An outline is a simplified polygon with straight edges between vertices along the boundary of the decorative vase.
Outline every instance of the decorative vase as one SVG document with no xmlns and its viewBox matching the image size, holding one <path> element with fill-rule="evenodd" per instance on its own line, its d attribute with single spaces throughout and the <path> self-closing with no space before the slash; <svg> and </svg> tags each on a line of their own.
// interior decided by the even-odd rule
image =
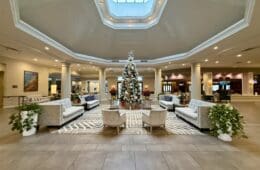
<svg viewBox="0 0 260 170">
<path fill-rule="evenodd" d="M 24 136 L 30 136 L 36 134 L 36 130 L 37 130 L 36 128 L 38 120 L 38 114 L 34 114 L 33 117 L 33 127 L 29 130 L 27 131 L 24 127 L 22 134 Z M 22 121 L 21 119 L 22 123 L 28 116 L 28 111 L 22 111 L 21 113 Z"/>
<path fill-rule="evenodd" d="M 220 134 L 219 136 L 218 134 L 218 139 L 219 139 L 226 142 L 231 142 L 232 140 L 232 138 L 230 134 Z"/>
</svg>

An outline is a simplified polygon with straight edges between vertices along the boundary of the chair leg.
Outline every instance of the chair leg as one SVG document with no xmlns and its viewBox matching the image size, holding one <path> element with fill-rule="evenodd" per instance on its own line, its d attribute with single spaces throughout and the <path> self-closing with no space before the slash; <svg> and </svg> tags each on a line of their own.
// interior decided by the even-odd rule
<svg viewBox="0 0 260 170">
<path fill-rule="evenodd" d="M 120 127 L 119 126 L 115 127 L 117 128 L 117 133 L 118 135 L 120 131 Z"/>
<path fill-rule="evenodd" d="M 150 127 L 150 132 L 151 134 L 153 129 L 151 125 Z"/>
</svg>

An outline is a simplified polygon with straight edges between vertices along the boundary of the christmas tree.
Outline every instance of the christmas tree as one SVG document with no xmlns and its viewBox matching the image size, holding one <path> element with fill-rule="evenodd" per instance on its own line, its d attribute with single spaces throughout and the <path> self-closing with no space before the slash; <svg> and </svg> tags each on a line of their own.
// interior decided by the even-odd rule
<svg viewBox="0 0 260 170">
<path fill-rule="evenodd" d="M 141 103 L 141 95 L 140 86 L 138 80 L 138 73 L 136 69 L 136 65 L 133 63 L 134 57 L 134 55 L 132 51 L 130 53 L 129 51 L 128 65 L 127 63 L 125 67 L 122 76 L 123 79 L 121 89 L 120 98 L 121 102 L 125 102 L 131 105 L 133 104 L 140 103 Z"/>
</svg>

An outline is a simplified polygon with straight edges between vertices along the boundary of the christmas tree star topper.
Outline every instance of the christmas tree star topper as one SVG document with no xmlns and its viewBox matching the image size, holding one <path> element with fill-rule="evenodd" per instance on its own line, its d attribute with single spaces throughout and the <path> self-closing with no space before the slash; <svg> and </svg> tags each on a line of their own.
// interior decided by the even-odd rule
<svg viewBox="0 0 260 170">
<path fill-rule="evenodd" d="M 132 50 L 128 52 L 128 59 L 129 61 L 133 61 L 134 59 L 134 51 Z"/>
</svg>

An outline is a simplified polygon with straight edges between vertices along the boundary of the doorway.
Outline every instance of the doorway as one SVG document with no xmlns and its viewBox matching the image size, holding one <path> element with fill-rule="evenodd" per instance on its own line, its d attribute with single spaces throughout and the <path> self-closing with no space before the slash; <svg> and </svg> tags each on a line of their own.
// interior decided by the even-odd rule
<svg viewBox="0 0 260 170">
<path fill-rule="evenodd" d="M 0 71 L 0 108 L 3 108 L 3 103 L 4 89 L 4 72 L 2 71 Z"/>
</svg>

